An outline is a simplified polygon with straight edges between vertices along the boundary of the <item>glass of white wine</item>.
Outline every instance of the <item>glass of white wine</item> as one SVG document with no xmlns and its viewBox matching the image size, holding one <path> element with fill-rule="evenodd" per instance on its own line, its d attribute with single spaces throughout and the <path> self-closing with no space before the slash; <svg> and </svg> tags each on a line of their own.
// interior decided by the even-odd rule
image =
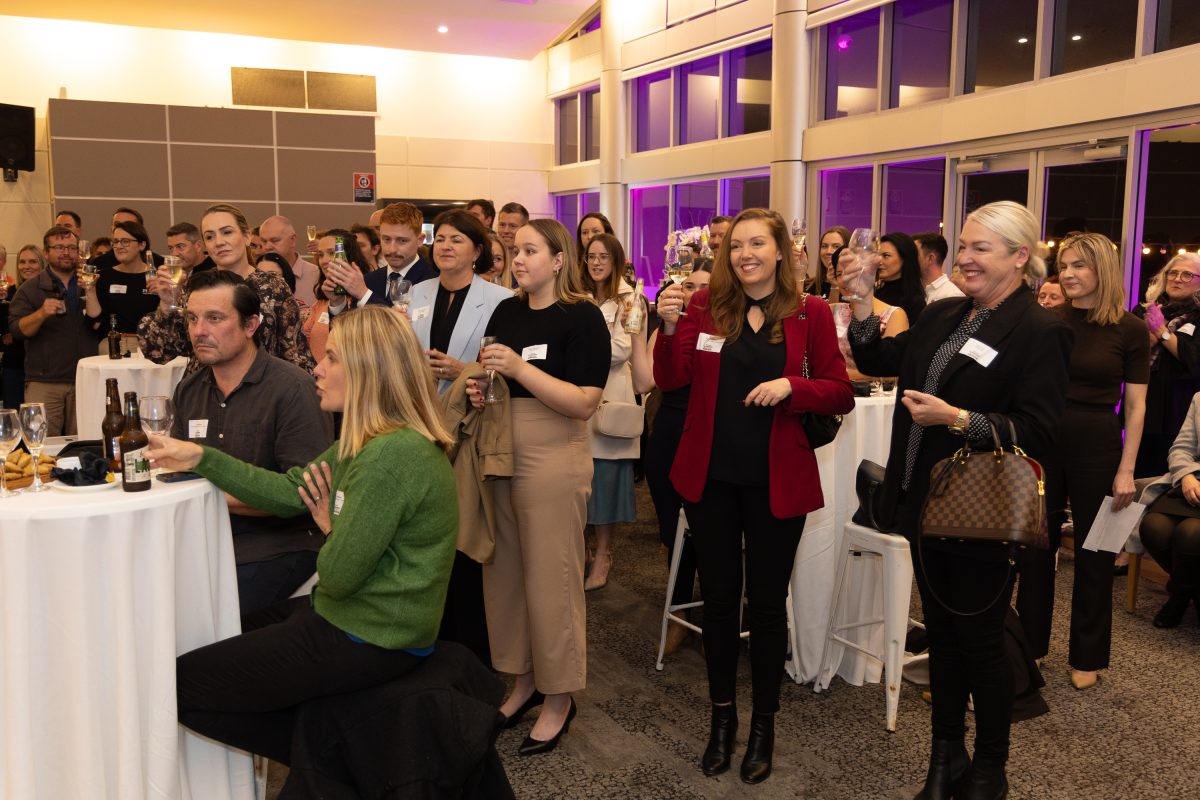
<svg viewBox="0 0 1200 800">
<path fill-rule="evenodd" d="M 27 490 L 35 493 L 45 491 L 49 489 L 40 479 L 39 467 L 40 455 L 42 451 L 47 431 L 47 422 L 44 403 L 39 402 L 21 404 L 19 411 L 19 416 L 22 439 L 33 460 L 33 483 Z"/>
<path fill-rule="evenodd" d="M 0 462 L 4 462 L 9 454 L 14 450 L 21 438 L 21 428 L 17 411 L 13 409 L 0 409 Z M 19 494 L 21 490 L 8 490 L 4 476 L 4 470 L 0 468 L 0 498 L 10 497 Z"/>
<path fill-rule="evenodd" d="M 169 272 L 170 279 L 174 285 L 171 302 L 169 306 L 169 310 L 174 311 L 178 311 L 182 310 L 180 304 L 182 300 L 182 283 L 184 276 L 184 269 L 181 258 L 177 256 L 169 255 L 164 257 L 164 266 Z"/>
<path fill-rule="evenodd" d="M 412 282 L 405 279 L 397 279 L 388 282 L 387 295 L 389 300 L 397 311 L 407 314 L 411 300 Z"/>
<path fill-rule="evenodd" d="M 486 404 L 493 404 L 498 402 L 494 389 L 495 371 L 492 369 L 487 369 L 488 385 L 482 401 Z M 480 352 L 481 356 L 484 349 L 488 347 L 499 343 L 497 336 L 485 336 L 480 339 Z"/>
</svg>

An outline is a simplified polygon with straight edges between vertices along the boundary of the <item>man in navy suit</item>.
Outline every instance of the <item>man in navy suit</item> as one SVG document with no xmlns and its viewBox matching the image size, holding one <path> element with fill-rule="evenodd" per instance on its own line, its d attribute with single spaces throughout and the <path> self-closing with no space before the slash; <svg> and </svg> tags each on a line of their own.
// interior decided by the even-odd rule
<svg viewBox="0 0 1200 800">
<path fill-rule="evenodd" d="M 376 269 L 361 277 L 357 270 L 352 270 L 343 286 L 358 307 L 368 303 L 388 305 L 387 285 L 393 280 L 406 279 L 414 286 L 428 279 L 437 277 L 438 272 L 433 264 L 419 256 L 418 250 L 423 240 L 422 226 L 423 216 L 420 210 L 412 204 L 402 202 L 390 204 L 382 210 L 379 230 L 382 253 L 388 265 L 386 269 Z M 336 315 L 340 310 L 331 304 L 330 311 Z"/>
</svg>

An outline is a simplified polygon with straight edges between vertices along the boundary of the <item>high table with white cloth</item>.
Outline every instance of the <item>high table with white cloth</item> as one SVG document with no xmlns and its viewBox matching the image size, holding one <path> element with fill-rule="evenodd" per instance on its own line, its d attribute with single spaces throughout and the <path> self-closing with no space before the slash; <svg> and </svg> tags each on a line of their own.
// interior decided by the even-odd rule
<svg viewBox="0 0 1200 800">
<path fill-rule="evenodd" d="M 247 800 L 254 796 L 251 757 L 189 732 L 177 723 L 175 656 L 241 632 L 231 531 L 224 495 L 205 479 L 168 484 L 156 481 L 148 492 L 126 493 L 118 487 L 83 493 L 57 489 L 0 500 L 0 739 L 0 797 L 16 800 Z"/>
<path fill-rule="evenodd" d="M 823 508 L 808 515 L 798 550 L 792 576 L 791 593 L 798 657 L 798 672 L 792 676 L 800 684 L 817 679 L 832 607 L 838 556 L 842 544 L 845 526 L 858 508 L 855 481 L 858 465 L 864 458 L 886 464 L 896 396 L 857 397 L 854 411 L 846 416 L 834 442 L 816 451 L 825 504 Z M 881 664 L 856 653 L 846 653 L 840 660 L 838 674 L 854 685 L 880 680 Z M 873 608 L 879 593 L 868 573 L 878 567 L 869 563 L 851 572 L 847 587 L 855 607 Z M 882 630 L 872 633 L 882 638 Z"/>
<path fill-rule="evenodd" d="M 105 413 L 106 395 L 106 379 L 116 378 L 123 402 L 124 392 L 136 391 L 139 398 L 146 396 L 172 396 L 175 388 L 182 378 L 188 362 L 186 357 L 180 356 L 164 365 L 159 365 L 135 352 L 131 358 L 112 359 L 105 355 L 85 358 L 78 362 L 76 374 L 76 411 L 78 436 L 84 440 L 94 440 L 102 438 L 101 423 Z"/>
</svg>

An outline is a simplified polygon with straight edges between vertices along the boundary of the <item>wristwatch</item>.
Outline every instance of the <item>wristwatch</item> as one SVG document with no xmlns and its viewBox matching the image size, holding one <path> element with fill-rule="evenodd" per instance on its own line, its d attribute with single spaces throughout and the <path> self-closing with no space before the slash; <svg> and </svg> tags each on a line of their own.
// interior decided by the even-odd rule
<svg viewBox="0 0 1200 800">
<path fill-rule="evenodd" d="M 1169 329 L 1164 329 L 1163 333 L 1159 337 L 1161 341 L 1166 342 L 1172 339 L 1172 335 Z"/>
<path fill-rule="evenodd" d="M 955 421 L 949 427 L 949 431 L 954 434 L 961 435 L 965 433 L 969 419 L 969 413 L 966 409 L 958 408 Z"/>
</svg>

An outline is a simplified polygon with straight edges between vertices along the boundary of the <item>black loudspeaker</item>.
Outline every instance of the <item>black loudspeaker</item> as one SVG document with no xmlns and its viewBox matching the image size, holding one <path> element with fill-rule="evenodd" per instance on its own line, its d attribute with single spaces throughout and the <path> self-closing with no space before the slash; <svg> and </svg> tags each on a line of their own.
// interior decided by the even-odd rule
<svg viewBox="0 0 1200 800">
<path fill-rule="evenodd" d="M 35 171 L 35 127 L 34 108 L 4 104 L 0 104 L 0 168 L 10 170 Z"/>
</svg>

